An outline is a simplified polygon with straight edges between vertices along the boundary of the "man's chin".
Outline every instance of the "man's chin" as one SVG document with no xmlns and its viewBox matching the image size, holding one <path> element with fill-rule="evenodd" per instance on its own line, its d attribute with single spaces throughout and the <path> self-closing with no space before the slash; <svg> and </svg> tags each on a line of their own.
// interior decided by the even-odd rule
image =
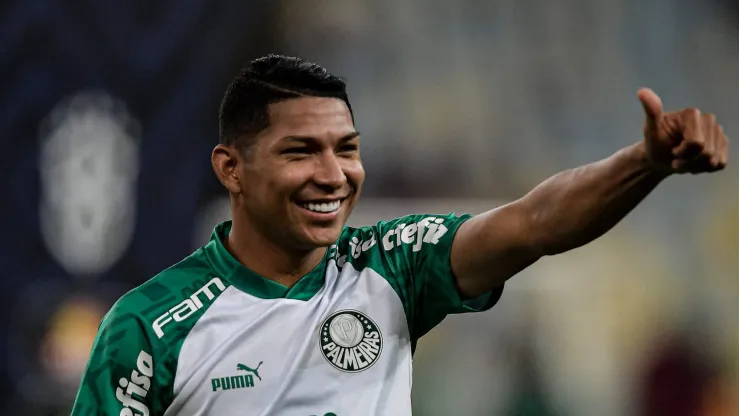
<svg viewBox="0 0 740 416">
<path fill-rule="evenodd" d="M 302 235 L 300 239 L 307 247 L 316 248 L 328 247 L 336 243 L 340 236 L 342 229 L 335 229 L 308 230 Z"/>
<path fill-rule="evenodd" d="M 334 237 L 329 236 L 325 237 L 317 238 L 312 238 L 310 242 L 311 245 L 318 248 L 328 247 L 334 244 L 335 244 L 339 237 L 339 233 Z"/>
</svg>

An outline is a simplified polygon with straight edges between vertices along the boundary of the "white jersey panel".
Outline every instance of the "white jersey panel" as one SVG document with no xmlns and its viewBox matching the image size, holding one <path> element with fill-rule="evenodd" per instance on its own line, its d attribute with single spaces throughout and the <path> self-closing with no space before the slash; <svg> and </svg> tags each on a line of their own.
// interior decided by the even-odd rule
<svg viewBox="0 0 740 416">
<path fill-rule="evenodd" d="M 349 262 L 340 270 L 332 259 L 327 266 L 324 286 L 308 301 L 284 299 L 260 299 L 229 286 L 198 321 L 187 336 L 180 351 L 174 383 L 174 398 L 165 415 L 258 415 L 315 416 L 410 415 L 412 351 L 408 325 L 400 298 L 384 278 L 369 267 L 357 272 Z"/>
</svg>

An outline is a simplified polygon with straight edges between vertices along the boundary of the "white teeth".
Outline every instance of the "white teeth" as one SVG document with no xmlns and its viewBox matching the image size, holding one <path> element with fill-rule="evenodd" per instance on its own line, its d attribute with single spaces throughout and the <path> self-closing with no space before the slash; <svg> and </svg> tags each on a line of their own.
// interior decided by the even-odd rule
<svg viewBox="0 0 740 416">
<path fill-rule="evenodd" d="M 335 211 L 339 209 L 340 205 L 340 201 L 339 200 L 328 203 L 305 203 L 300 205 L 305 208 L 315 212 L 326 213 L 330 213 Z"/>
</svg>

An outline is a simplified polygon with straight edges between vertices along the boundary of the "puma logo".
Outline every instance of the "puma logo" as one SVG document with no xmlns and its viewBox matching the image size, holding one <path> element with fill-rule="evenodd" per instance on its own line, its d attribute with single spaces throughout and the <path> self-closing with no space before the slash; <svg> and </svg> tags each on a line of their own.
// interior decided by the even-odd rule
<svg viewBox="0 0 740 416">
<path fill-rule="evenodd" d="M 258 372 L 259 368 L 262 364 L 264 362 L 260 361 L 258 365 L 255 369 L 253 369 L 243 364 L 237 364 L 237 371 L 244 371 L 253 373 L 261 382 L 261 378 Z"/>
<path fill-rule="evenodd" d="M 251 374 L 240 375 L 220 377 L 211 379 L 212 387 L 213 392 L 230 390 L 234 389 L 251 388 L 255 386 L 253 375 L 257 377 L 261 382 L 261 378 L 258 371 L 263 362 L 261 360 L 257 367 L 253 369 L 241 363 L 237 364 L 236 369 L 238 371 L 244 371 Z"/>
</svg>

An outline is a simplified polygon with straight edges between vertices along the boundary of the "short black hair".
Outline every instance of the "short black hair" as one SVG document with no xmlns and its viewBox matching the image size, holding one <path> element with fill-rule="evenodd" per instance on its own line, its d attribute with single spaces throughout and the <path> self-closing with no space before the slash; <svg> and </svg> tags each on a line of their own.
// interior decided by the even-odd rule
<svg viewBox="0 0 740 416">
<path fill-rule="evenodd" d="M 228 145 L 236 144 L 238 146 L 250 143 L 247 139 L 254 137 L 269 126 L 268 104 L 306 96 L 339 98 L 345 102 L 354 121 L 352 110 L 347 94 L 345 81 L 333 75 L 320 65 L 294 57 L 271 54 L 250 62 L 229 85 L 222 100 L 219 112 L 219 142 Z"/>
</svg>

